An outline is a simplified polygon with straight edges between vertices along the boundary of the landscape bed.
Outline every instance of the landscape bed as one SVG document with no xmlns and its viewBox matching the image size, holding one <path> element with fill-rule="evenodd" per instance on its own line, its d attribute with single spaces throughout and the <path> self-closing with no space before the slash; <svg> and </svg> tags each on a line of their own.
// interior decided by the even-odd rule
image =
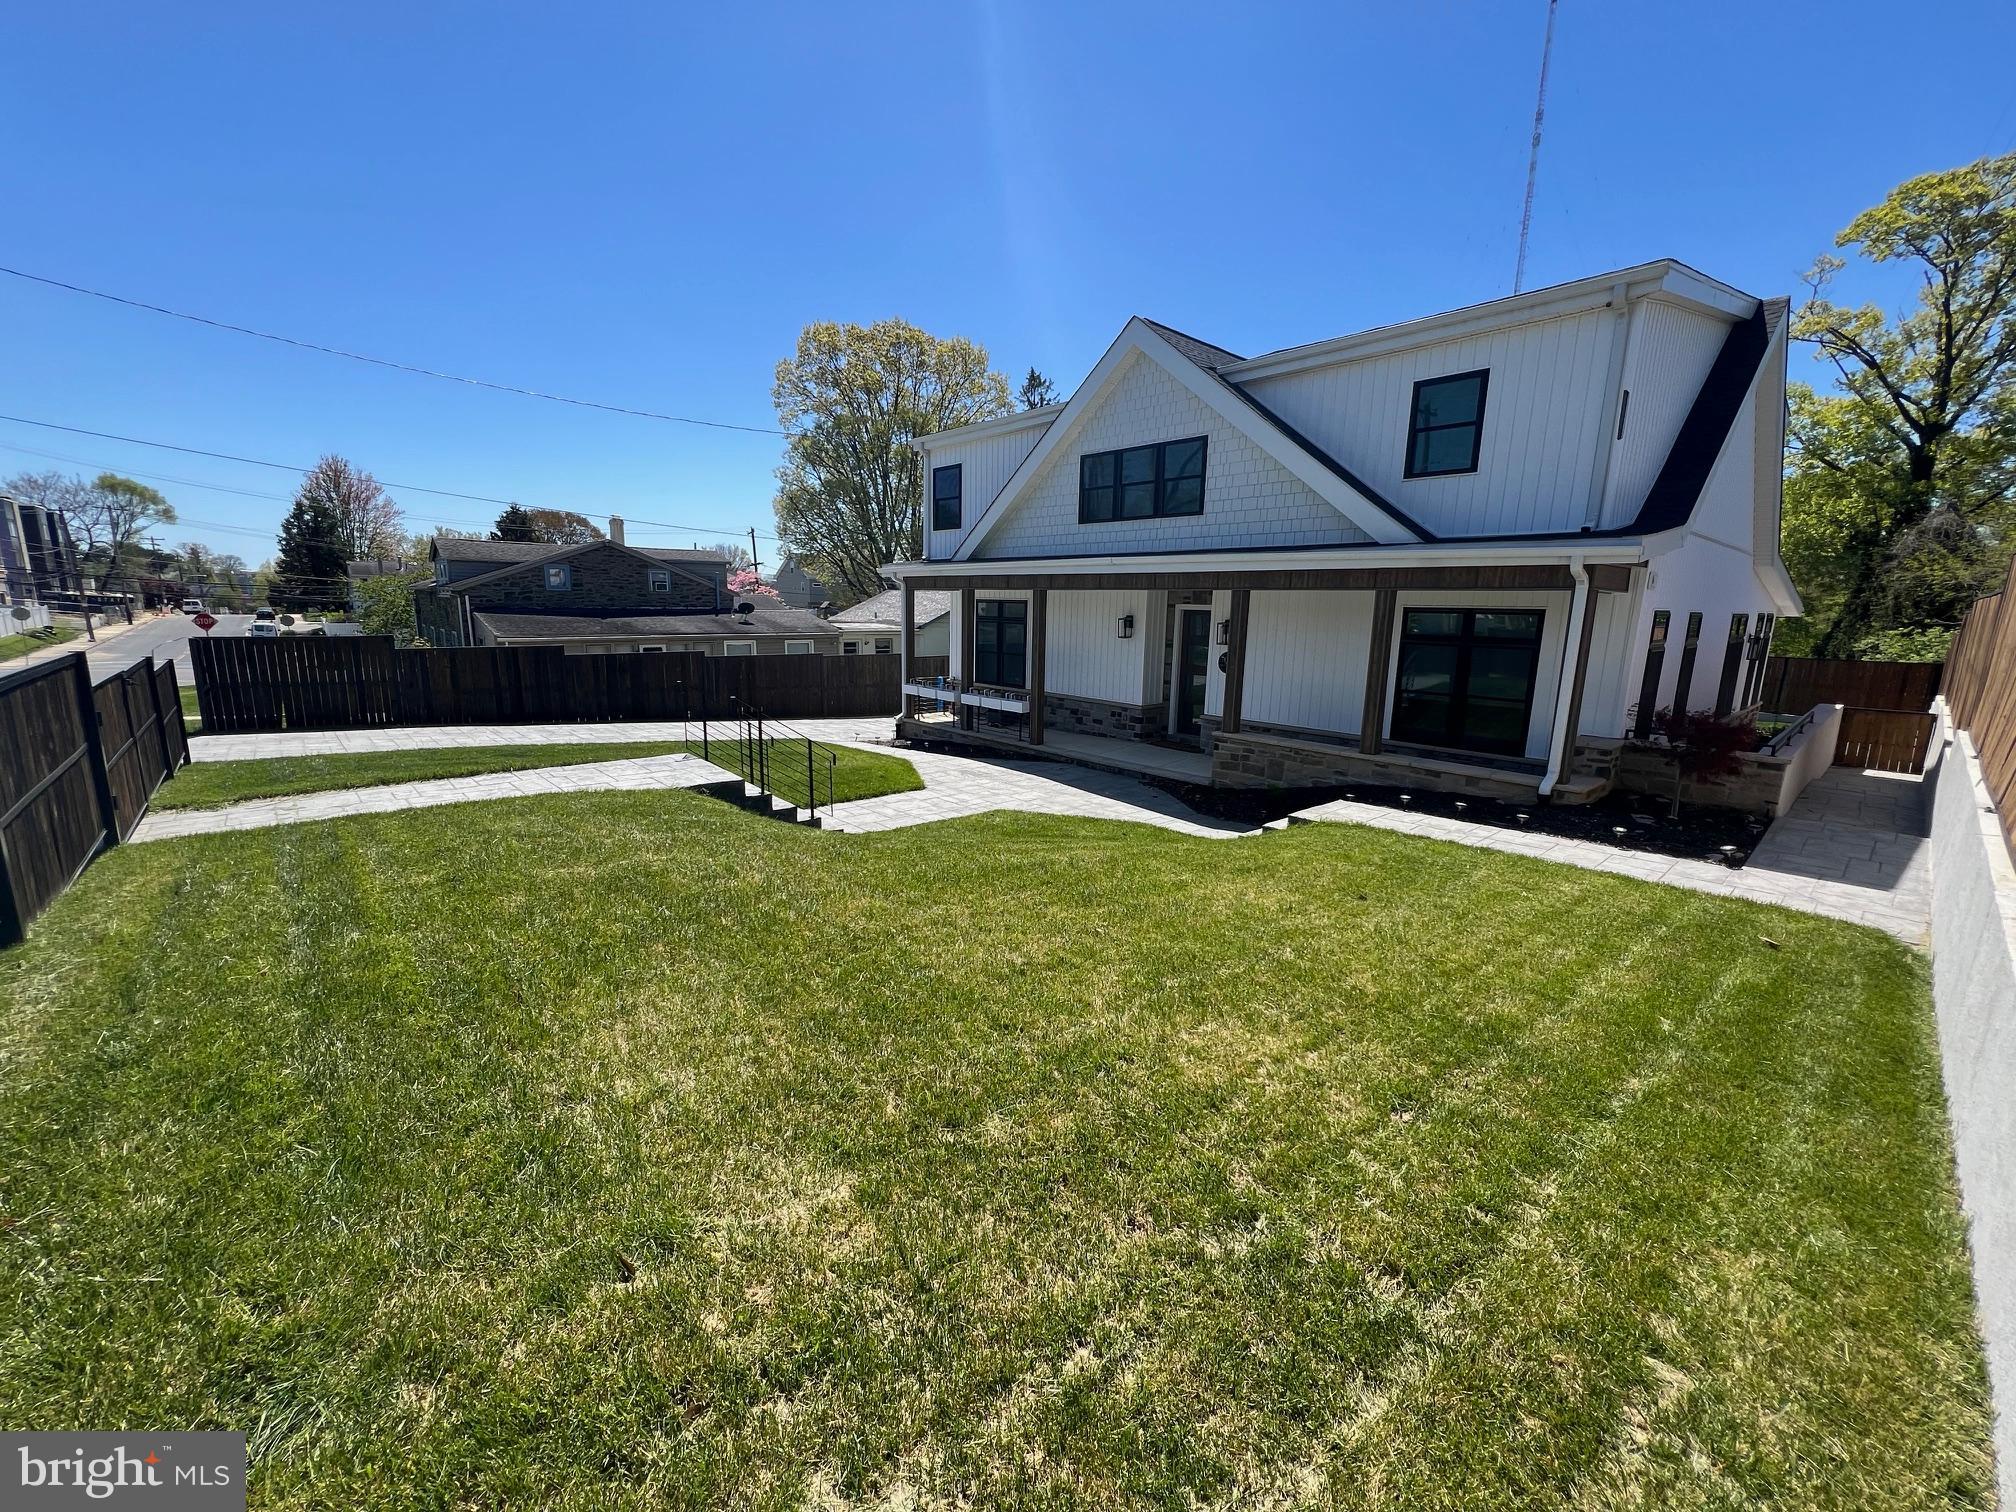
<svg viewBox="0 0 2016 1512">
<path fill-rule="evenodd" d="M 1826 919 L 1347 825 L 1212 842 L 1139 826 L 1005 814 L 876 835 L 821 835 L 675 791 L 532 798 L 121 848 L 98 862 L 0 969 L 0 1421 L 48 1429 L 160 1423 L 249 1433 L 255 1506 L 1079 1505 L 1988 1507 L 1988 1405 L 1920 957 L 1880 934 Z"/>
</svg>

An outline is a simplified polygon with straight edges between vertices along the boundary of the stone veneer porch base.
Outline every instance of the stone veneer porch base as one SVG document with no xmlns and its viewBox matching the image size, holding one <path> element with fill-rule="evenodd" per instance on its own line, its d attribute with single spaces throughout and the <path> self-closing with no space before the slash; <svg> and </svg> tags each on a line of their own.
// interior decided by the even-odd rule
<svg viewBox="0 0 2016 1512">
<path fill-rule="evenodd" d="M 1538 802 L 1539 776 L 1435 758 L 1412 752 L 1367 753 L 1351 747 L 1248 730 L 1231 735 L 1219 730 L 1212 741 L 1212 785 L 1233 788 L 1308 787 L 1352 781 L 1417 787 L 1428 790 L 1467 793 L 1525 803 Z M 1556 785 L 1551 802 L 1568 804 L 1592 802 L 1608 793 L 1611 783 L 1606 777 L 1571 775 Z"/>
</svg>

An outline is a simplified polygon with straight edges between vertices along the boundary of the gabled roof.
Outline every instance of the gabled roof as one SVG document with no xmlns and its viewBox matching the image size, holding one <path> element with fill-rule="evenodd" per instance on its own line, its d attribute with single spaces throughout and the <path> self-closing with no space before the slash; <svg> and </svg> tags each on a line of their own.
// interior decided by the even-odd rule
<svg viewBox="0 0 2016 1512">
<path fill-rule="evenodd" d="M 701 560 L 689 552 L 668 555 L 605 539 L 558 547 L 543 543 L 488 542 L 479 544 L 491 546 L 533 546 L 539 548 L 528 555 L 507 561 L 491 570 L 438 586 L 444 591 L 459 592 L 483 585 L 528 566 L 565 561 L 589 551 L 608 549 L 624 553 L 652 566 L 666 566 L 712 588 L 717 586 L 712 579 L 692 570 L 696 560 L 723 562 L 725 557 L 716 552 Z"/>
<path fill-rule="evenodd" d="M 436 535 L 430 541 L 430 556 L 445 560 L 521 564 L 556 552 L 577 550 L 579 546 L 563 546 L 545 542 L 500 541 L 476 538 Z M 631 551 L 661 562 L 725 563 L 726 553 L 718 548 L 685 549 L 649 547 L 626 547 Z M 613 542 L 597 541 L 581 544 L 619 544 Z"/>
<path fill-rule="evenodd" d="M 967 560 L 1006 514 L 1013 502 L 1042 471 L 1088 410 L 1100 400 L 1127 360 L 1136 355 L 1162 369 L 1229 425 L 1263 450 L 1375 543 L 1396 544 L 1425 540 L 1425 532 L 1216 371 L 1217 366 L 1241 360 L 1229 351 L 1134 316 L 977 519 L 956 554 Z"/>
<path fill-rule="evenodd" d="M 900 589 L 885 591 L 830 616 L 828 624 L 900 627 L 902 619 L 902 593 Z M 915 595 L 913 611 L 915 625 L 920 628 L 949 613 L 951 608 L 951 593 L 943 591 L 919 590 Z"/>
</svg>

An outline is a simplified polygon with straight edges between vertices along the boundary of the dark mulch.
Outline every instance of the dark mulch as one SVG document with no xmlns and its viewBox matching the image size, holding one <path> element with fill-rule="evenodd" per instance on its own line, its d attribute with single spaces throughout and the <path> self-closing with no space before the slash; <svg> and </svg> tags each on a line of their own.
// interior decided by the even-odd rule
<svg viewBox="0 0 2016 1512">
<path fill-rule="evenodd" d="M 1740 865 L 1762 835 L 1769 821 L 1727 809 L 1684 803 L 1672 818 L 1670 799 L 1617 791 L 1590 805 L 1527 804 L 1420 789 L 1364 784 L 1249 790 L 1211 788 L 1159 778 L 1145 778 L 1199 812 L 1217 818 L 1259 825 L 1336 798 L 1534 833 L 1593 841 L 1622 849 L 1678 857 L 1726 862 L 1721 846 L 1736 846 Z"/>
</svg>

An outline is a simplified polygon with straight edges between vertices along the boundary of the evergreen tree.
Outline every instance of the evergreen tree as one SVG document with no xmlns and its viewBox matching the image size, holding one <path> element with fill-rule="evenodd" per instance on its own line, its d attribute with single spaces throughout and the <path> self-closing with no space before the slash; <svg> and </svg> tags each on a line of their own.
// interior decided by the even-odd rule
<svg viewBox="0 0 2016 1512">
<path fill-rule="evenodd" d="M 517 503 L 511 503 L 498 517 L 490 538 L 497 541 L 536 542 L 543 539 L 537 525 L 530 512 Z"/>
<path fill-rule="evenodd" d="M 1028 371 L 1018 395 L 1023 408 L 1029 410 L 1057 403 L 1060 397 L 1053 383 L 1032 365 Z"/>
<path fill-rule="evenodd" d="M 275 607 L 287 609 L 336 608 L 347 603 L 347 551 L 342 518 L 328 501 L 304 492 L 297 499 L 281 526 L 276 573 L 270 596 Z"/>
</svg>

